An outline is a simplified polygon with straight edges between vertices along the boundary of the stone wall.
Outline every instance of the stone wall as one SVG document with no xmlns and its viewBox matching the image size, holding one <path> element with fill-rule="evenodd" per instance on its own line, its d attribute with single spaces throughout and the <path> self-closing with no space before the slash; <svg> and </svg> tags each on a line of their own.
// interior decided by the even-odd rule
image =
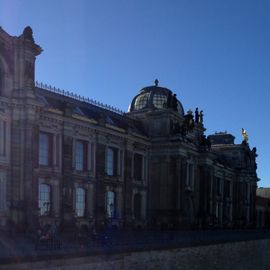
<svg viewBox="0 0 270 270">
<path fill-rule="evenodd" d="M 42 269 L 53 270 L 93 270 L 106 270 L 119 269 L 138 270 L 142 269 L 165 270 L 173 269 L 186 270 L 236 270 L 265 270 L 270 269 L 270 239 L 241 242 L 229 243 L 213 245 L 183 248 L 178 248 L 163 250 L 151 250 L 111 254 L 103 254 L 71 258 L 71 256 L 66 256 L 66 258 L 51 260 L 43 260 L 34 262 L 14 263 L 3 265 L 0 264 L 0 270 Z"/>
</svg>

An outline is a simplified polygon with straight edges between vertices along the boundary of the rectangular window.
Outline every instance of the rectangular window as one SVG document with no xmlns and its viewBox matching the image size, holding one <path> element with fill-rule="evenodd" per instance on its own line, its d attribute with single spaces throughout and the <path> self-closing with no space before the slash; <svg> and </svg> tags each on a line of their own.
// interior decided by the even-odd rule
<svg viewBox="0 0 270 270">
<path fill-rule="evenodd" d="M 187 164 L 187 169 L 186 182 L 186 186 L 190 188 L 193 188 L 193 164 Z"/>
<path fill-rule="evenodd" d="M 6 208 L 6 184 L 5 180 L 6 179 L 0 178 L 0 210 L 5 210 Z"/>
<path fill-rule="evenodd" d="M 86 199 L 85 190 L 82 188 L 76 188 L 75 192 L 75 209 L 77 217 L 83 217 L 85 215 L 85 211 Z"/>
<path fill-rule="evenodd" d="M 60 135 L 56 135 L 56 139 L 55 148 L 56 148 L 55 150 L 56 154 L 56 158 L 55 162 L 58 167 L 60 164 Z"/>
<path fill-rule="evenodd" d="M 6 153 L 6 123 L 4 120 L 3 125 L 3 136 L 4 140 L 2 141 L 4 141 L 3 150 L 3 154 L 5 157 Z"/>
<path fill-rule="evenodd" d="M 75 169 L 78 170 L 83 170 L 84 168 L 84 145 L 82 141 L 76 141 L 75 146 Z"/>
<path fill-rule="evenodd" d="M 88 166 L 87 167 L 88 159 L 88 144 L 86 141 L 78 140 L 76 142 L 75 140 L 74 151 L 74 164 L 75 170 L 79 171 L 83 171 L 87 170 Z"/>
<path fill-rule="evenodd" d="M 46 166 L 50 165 L 51 161 L 51 136 L 47 133 L 41 132 L 39 135 L 39 165 L 43 165 Z"/>
<path fill-rule="evenodd" d="M 221 179 L 218 177 L 216 177 L 216 182 L 217 190 L 217 194 L 219 197 L 222 193 L 222 188 L 221 184 L 222 186 Z"/>
<path fill-rule="evenodd" d="M 0 155 L 2 156 L 6 156 L 6 143 L 7 145 L 6 138 L 6 122 L 2 120 L 0 120 Z"/>
<path fill-rule="evenodd" d="M 245 184 L 246 186 L 245 190 L 246 188 L 246 200 L 249 201 L 250 199 L 250 185 L 249 184 Z"/>
<path fill-rule="evenodd" d="M 107 175 L 112 176 L 117 176 L 118 168 L 118 153 L 117 149 L 110 147 L 108 147 L 107 152 L 107 168 L 106 166 Z"/>
<path fill-rule="evenodd" d="M 231 207 L 232 206 L 228 205 L 226 207 L 226 217 L 230 222 L 231 220 Z"/>
<path fill-rule="evenodd" d="M 216 218 L 219 219 L 220 217 L 220 213 L 221 215 L 220 210 L 220 204 L 218 203 L 216 203 Z"/>
<path fill-rule="evenodd" d="M 107 151 L 107 175 L 111 175 L 112 177 L 113 173 L 113 150 L 112 148 L 108 148 Z"/>
<path fill-rule="evenodd" d="M 4 74 L 3 70 L 0 69 L 0 92 L 2 96 L 3 87 L 4 75 Z M 3 51 L 4 51 L 4 44 L 1 40 L 0 45 L 0 50 Z"/>
<path fill-rule="evenodd" d="M 227 180 L 225 182 L 225 196 L 227 197 L 231 197 L 231 182 Z"/>
<path fill-rule="evenodd" d="M 107 217 L 109 218 L 113 218 L 115 217 L 116 209 L 115 203 L 116 199 L 115 196 L 115 192 L 111 191 L 107 191 L 106 196 L 106 205 Z"/>
<path fill-rule="evenodd" d="M 143 176 L 143 156 L 139 154 L 134 154 L 134 179 L 139 181 L 142 180 Z"/>
<path fill-rule="evenodd" d="M 50 214 L 51 204 L 51 188 L 49 185 L 45 184 L 39 184 L 39 205 L 40 215 L 48 215 Z"/>
<path fill-rule="evenodd" d="M 141 194 L 138 194 L 138 193 L 134 195 L 134 217 L 139 220 L 142 218 L 142 198 Z"/>
</svg>

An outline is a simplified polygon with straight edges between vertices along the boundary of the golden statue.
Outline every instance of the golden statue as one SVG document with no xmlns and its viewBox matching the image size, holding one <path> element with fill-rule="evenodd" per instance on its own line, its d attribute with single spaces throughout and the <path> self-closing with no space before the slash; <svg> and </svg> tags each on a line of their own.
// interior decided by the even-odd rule
<svg viewBox="0 0 270 270">
<path fill-rule="evenodd" d="M 243 127 L 242 129 L 242 134 L 243 140 L 246 144 L 248 141 L 248 135 L 245 129 Z"/>
</svg>

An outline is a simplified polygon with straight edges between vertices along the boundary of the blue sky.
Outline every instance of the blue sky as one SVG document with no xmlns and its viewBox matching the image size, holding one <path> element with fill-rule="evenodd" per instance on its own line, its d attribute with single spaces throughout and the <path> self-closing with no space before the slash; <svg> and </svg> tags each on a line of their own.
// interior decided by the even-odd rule
<svg viewBox="0 0 270 270">
<path fill-rule="evenodd" d="M 31 25 L 36 43 L 40 45 L 44 51 L 36 60 L 36 80 L 95 99 L 126 111 L 131 100 L 143 86 L 152 85 L 157 77 L 161 86 L 165 86 L 177 93 L 186 111 L 198 107 L 203 110 L 207 135 L 217 131 L 226 131 L 236 136 L 236 144 L 241 142 L 241 127 L 245 128 L 249 135 L 250 148 L 257 146 L 259 186 L 270 186 L 269 158 L 270 142 L 269 137 L 270 91 L 270 1 L 242 1 L 162 0 L 73 0 L 44 1 L 32 0 L 0 0 L 0 24 L 10 35 L 20 35 L 26 25 Z"/>
</svg>

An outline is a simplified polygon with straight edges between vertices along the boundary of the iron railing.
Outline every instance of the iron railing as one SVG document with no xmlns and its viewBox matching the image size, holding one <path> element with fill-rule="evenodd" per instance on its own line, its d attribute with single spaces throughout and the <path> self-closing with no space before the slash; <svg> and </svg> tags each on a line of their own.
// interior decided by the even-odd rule
<svg viewBox="0 0 270 270">
<path fill-rule="evenodd" d="M 99 102 L 95 100 L 78 95 L 72 92 L 53 87 L 50 85 L 44 84 L 40 82 L 36 81 L 35 84 L 36 87 L 61 95 L 77 100 L 83 102 L 108 110 L 118 114 L 123 115 L 125 112 L 119 109 L 109 105 Z"/>
</svg>

